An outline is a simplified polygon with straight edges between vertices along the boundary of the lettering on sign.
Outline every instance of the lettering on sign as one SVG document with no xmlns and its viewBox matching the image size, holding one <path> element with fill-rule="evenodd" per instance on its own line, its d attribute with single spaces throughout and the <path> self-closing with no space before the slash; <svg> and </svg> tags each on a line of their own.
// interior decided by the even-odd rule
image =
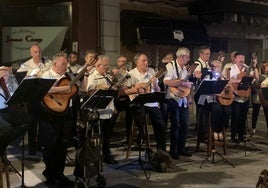
<svg viewBox="0 0 268 188">
<path fill-rule="evenodd" d="M 180 41 L 182 41 L 184 38 L 184 33 L 180 30 L 175 30 L 174 29 L 173 34 L 174 39 L 176 39 Z"/>
</svg>

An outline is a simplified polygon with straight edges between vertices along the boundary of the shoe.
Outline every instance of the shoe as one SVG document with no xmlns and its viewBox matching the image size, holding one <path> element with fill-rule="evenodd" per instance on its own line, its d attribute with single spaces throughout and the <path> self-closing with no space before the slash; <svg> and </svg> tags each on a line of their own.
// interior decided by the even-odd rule
<svg viewBox="0 0 268 188">
<path fill-rule="evenodd" d="M 118 164 L 118 161 L 114 160 L 112 156 L 108 156 L 103 158 L 103 162 L 107 164 Z"/>
<path fill-rule="evenodd" d="M 73 181 L 71 180 L 67 177 L 62 174 L 62 175 L 57 176 L 56 179 L 56 180 L 60 182 L 60 184 L 69 185 L 73 184 Z"/>
<path fill-rule="evenodd" d="M 180 158 L 178 154 L 176 154 L 170 153 L 170 157 L 175 160 L 179 160 Z"/>
<path fill-rule="evenodd" d="M 46 179 L 46 180 L 45 184 L 49 186 L 52 186 L 56 184 L 56 179 L 53 177 L 47 174 L 46 171 L 42 171 L 44 172 L 42 173 Z"/>
<path fill-rule="evenodd" d="M 179 153 L 179 155 L 184 156 L 191 157 L 192 155 L 193 154 L 187 151 L 183 151 Z"/>
</svg>

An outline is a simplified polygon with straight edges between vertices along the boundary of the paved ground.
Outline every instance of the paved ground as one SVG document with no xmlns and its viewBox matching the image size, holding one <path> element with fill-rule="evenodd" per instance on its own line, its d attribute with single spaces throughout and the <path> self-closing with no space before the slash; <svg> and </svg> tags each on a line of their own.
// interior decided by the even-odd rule
<svg viewBox="0 0 268 188">
<path fill-rule="evenodd" d="M 122 165 L 127 164 L 125 160 L 126 153 L 125 147 L 123 143 L 124 139 L 124 129 L 120 126 L 116 126 L 113 142 L 112 152 L 120 163 L 115 165 L 111 165 L 103 164 L 103 171 L 101 174 L 105 179 L 108 187 L 147 187 L 190 188 L 252 188 L 256 185 L 260 172 L 264 169 L 268 169 L 268 142 L 266 125 L 263 116 L 262 112 L 257 125 L 257 131 L 253 138 L 245 145 L 242 143 L 238 145 L 227 141 L 227 154 L 223 156 L 226 161 L 222 160 L 221 155 L 214 154 L 214 164 L 212 164 L 212 156 L 206 160 L 206 145 L 201 143 L 201 148 L 204 152 L 194 152 L 192 157 L 182 157 L 178 160 L 173 161 L 176 165 L 176 170 L 169 170 L 165 173 L 156 172 L 155 170 L 142 170 L 141 166 L 136 163 L 122 167 Z M 43 188 L 47 186 L 43 183 L 44 179 L 42 172 L 44 168 L 44 164 L 41 160 L 41 153 L 38 153 L 38 157 L 32 158 L 27 155 L 25 157 L 24 183 L 28 187 Z M 21 172 L 21 153 L 19 148 L 10 147 L 8 150 L 8 157 L 11 161 L 13 166 Z M 189 137 L 187 142 L 187 146 L 190 150 L 195 151 L 196 141 L 196 132 L 192 124 L 189 128 Z M 22 185 L 22 180 L 15 171 L 10 171 L 11 187 L 18 187 Z M 67 176 L 74 180 L 73 172 L 74 166 L 67 166 L 65 173 Z M 131 151 L 129 162 L 138 159 L 138 151 Z M 74 159 L 75 150 L 70 147 L 69 156 Z M 222 148 L 217 146 L 216 151 L 222 154 Z M 153 149 L 155 142 L 151 134 L 151 143 Z M 235 166 L 234 169 L 229 163 Z M 252 116 L 249 114 L 248 119 Z M 227 133 L 227 137 L 231 133 Z M 97 182 L 94 179 L 93 183 Z M 199 167 L 203 164 L 202 168 Z M 259 149 L 263 151 L 261 153 Z"/>
</svg>

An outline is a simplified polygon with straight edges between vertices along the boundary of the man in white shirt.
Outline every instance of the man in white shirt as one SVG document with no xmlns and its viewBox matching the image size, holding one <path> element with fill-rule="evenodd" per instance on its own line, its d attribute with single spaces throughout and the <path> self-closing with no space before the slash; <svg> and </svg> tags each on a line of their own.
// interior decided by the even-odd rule
<svg viewBox="0 0 268 188">
<path fill-rule="evenodd" d="M 43 173 L 47 181 L 46 183 L 49 185 L 55 185 L 57 180 L 64 185 L 61 186 L 72 184 L 72 182 L 64 174 L 65 163 L 67 151 L 67 147 L 68 147 L 72 138 L 73 122 L 72 114 L 69 107 L 61 114 L 56 114 L 47 110 L 41 109 L 39 116 L 39 141 L 43 148 L 43 160 L 45 164 L 45 169 Z M 68 65 L 67 56 L 63 51 L 53 57 L 53 61 L 52 66 L 49 70 L 43 73 L 42 78 L 53 79 L 58 79 L 55 83 L 50 89 L 47 93 L 51 96 L 57 97 L 59 93 L 62 95 L 70 93 L 71 89 L 70 85 L 58 85 L 58 81 L 62 78 L 64 78 L 67 70 Z"/>
<path fill-rule="evenodd" d="M 134 117 L 134 121 L 139 130 L 139 134 L 137 140 L 138 145 L 142 144 L 142 139 L 144 138 L 144 134 L 143 130 L 144 130 L 146 115 L 147 112 L 152 123 L 153 128 L 157 145 L 157 149 L 166 150 L 165 128 L 165 124 L 163 118 L 160 108 L 159 102 L 154 102 L 150 103 L 135 105 L 131 107 Z M 148 67 L 148 59 L 146 55 L 142 53 L 137 53 L 134 58 L 134 61 L 137 67 L 129 71 L 130 78 L 126 84 L 130 88 L 125 90 L 125 93 L 130 96 L 135 97 L 140 93 L 144 93 L 151 92 L 160 91 L 160 88 L 158 84 L 158 80 L 155 76 L 155 71 L 151 68 Z"/>
<path fill-rule="evenodd" d="M 25 62 L 26 63 L 21 64 L 20 68 L 16 71 L 18 72 L 22 72 L 27 71 L 27 76 L 35 76 L 39 77 L 43 74 L 42 73 L 46 71 L 51 67 L 52 63 L 49 59 L 44 59 L 42 56 L 42 50 L 40 46 L 36 44 L 35 44 L 30 47 L 30 54 L 32 58 Z"/>
<path fill-rule="evenodd" d="M 42 50 L 40 46 L 36 44 L 35 44 L 30 47 L 30 54 L 32 58 L 27 61 L 21 65 L 17 72 L 22 72 L 27 71 L 27 76 L 30 76 L 41 77 L 42 73 L 49 69 L 51 67 L 52 63 L 51 61 L 42 57 Z M 29 107 L 29 112 L 34 114 L 33 115 L 33 121 L 30 125 L 28 131 L 28 135 L 29 149 L 28 154 L 31 155 L 36 155 L 37 145 L 37 141 L 36 143 L 37 138 L 37 134 L 38 120 L 34 117 L 38 116 L 34 113 L 36 113 L 36 108 L 38 108 L 39 103 Z"/>
<path fill-rule="evenodd" d="M 103 161 L 108 164 L 116 164 L 117 162 L 113 157 L 111 154 L 110 145 L 111 138 L 114 124 L 113 121 L 113 116 L 115 108 L 114 105 L 114 99 L 112 99 L 112 100 L 105 109 L 98 109 L 99 116 L 101 129 L 102 130 L 103 140 L 102 147 Z M 112 84 L 112 79 L 111 75 L 107 74 L 109 66 L 109 57 L 105 55 L 100 55 L 99 54 L 97 63 L 95 65 L 95 69 L 92 74 L 89 75 L 86 84 L 87 82 L 87 90 L 89 91 L 97 89 L 108 89 Z"/>
<path fill-rule="evenodd" d="M 74 75 L 78 73 L 82 66 L 78 64 L 78 56 L 77 52 L 72 51 L 68 56 L 68 67 L 67 72 L 70 72 L 71 74 L 75 74 Z"/>
<path fill-rule="evenodd" d="M 170 153 L 171 157 L 178 160 L 180 155 L 187 156 L 191 156 L 191 153 L 185 150 L 185 146 L 187 134 L 189 114 L 188 106 L 192 103 L 191 97 L 190 95 L 180 98 L 176 97 L 176 95 L 171 91 L 170 87 L 175 87 L 177 88 L 182 87 L 191 88 L 192 83 L 187 80 L 184 81 L 188 74 L 185 66 L 190 59 L 190 50 L 186 48 L 182 47 L 177 50 L 176 55 L 176 59 L 170 63 L 166 64 L 167 72 L 164 79 L 164 85 L 168 86 L 167 93 L 167 109 L 170 116 L 171 125 L 170 132 Z"/>
<path fill-rule="evenodd" d="M 249 75 L 244 75 L 247 76 L 253 76 L 253 78 L 258 78 L 259 72 L 258 74 L 258 69 L 256 68 L 257 60 L 256 58 L 252 59 L 252 69 L 250 70 L 246 69 L 245 62 L 245 55 L 241 53 L 238 52 L 234 54 L 234 63 L 231 67 L 230 74 L 231 82 L 233 86 L 235 95 L 234 100 L 232 104 L 231 128 L 231 141 L 236 143 L 239 142 L 243 141 L 245 137 L 246 125 L 247 116 L 249 108 L 249 98 L 250 92 L 249 90 L 249 94 L 247 97 L 241 96 L 239 95 L 238 90 L 236 90 L 241 80 L 244 76 L 242 76 L 245 72 L 249 73 Z M 238 134 L 238 140 L 236 137 Z"/>
</svg>

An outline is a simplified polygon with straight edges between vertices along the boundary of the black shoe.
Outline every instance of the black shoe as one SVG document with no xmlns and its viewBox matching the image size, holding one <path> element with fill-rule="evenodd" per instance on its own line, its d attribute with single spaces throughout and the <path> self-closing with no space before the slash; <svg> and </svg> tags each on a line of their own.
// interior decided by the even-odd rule
<svg viewBox="0 0 268 188">
<path fill-rule="evenodd" d="M 56 177 L 56 180 L 60 182 L 62 184 L 68 185 L 67 184 L 69 185 L 74 183 L 73 182 L 72 180 L 71 180 L 67 177 L 63 175 L 60 175 Z"/>
<path fill-rule="evenodd" d="M 103 158 L 103 162 L 107 164 L 118 164 L 118 161 L 114 160 L 112 156 L 108 156 Z"/>
<path fill-rule="evenodd" d="M 179 153 L 179 155 L 184 156 L 191 157 L 192 155 L 193 154 L 187 151 L 183 151 Z"/>
<path fill-rule="evenodd" d="M 171 153 L 170 154 L 171 158 L 177 160 L 180 158 L 179 155 Z"/>
<path fill-rule="evenodd" d="M 49 175 L 47 175 L 49 174 L 45 172 L 47 171 L 43 171 L 43 173 L 42 173 L 46 179 L 46 180 L 45 184 L 49 186 L 52 186 L 56 184 L 56 180 L 53 176 Z"/>
</svg>

